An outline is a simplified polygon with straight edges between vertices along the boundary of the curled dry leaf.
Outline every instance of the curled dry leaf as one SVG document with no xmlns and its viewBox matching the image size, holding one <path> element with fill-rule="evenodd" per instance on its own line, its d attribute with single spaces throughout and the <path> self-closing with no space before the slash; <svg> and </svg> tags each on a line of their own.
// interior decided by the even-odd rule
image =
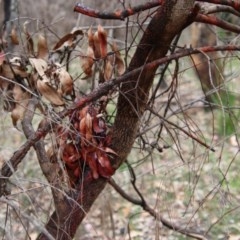
<svg viewBox="0 0 240 240">
<path fill-rule="evenodd" d="M 111 63 L 107 58 L 104 64 L 104 77 L 105 81 L 110 80 L 112 76 L 113 72 L 113 67 Z"/>
<path fill-rule="evenodd" d="M 14 45 L 19 45 L 18 35 L 17 34 L 16 28 L 15 24 L 12 28 L 10 36 L 11 40 L 11 43 Z"/>
<path fill-rule="evenodd" d="M 43 78 L 44 75 L 45 77 L 45 71 L 46 71 L 48 66 L 46 61 L 42 59 L 33 58 L 29 58 L 29 61 L 33 68 L 34 68 L 41 78 Z"/>
<path fill-rule="evenodd" d="M 53 51 L 60 51 L 64 49 L 66 47 L 70 48 L 75 47 L 76 42 L 78 34 L 79 35 L 83 35 L 83 34 L 82 30 L 78 29 L 74 31 L 75 32 L 69 33 L 67 34 L 60 39 L 55 46 L 54 45 Z"/>
<path fill-rule="evenodd" d="M 98 41 L 100 50 L 101 58 L 105 58 L 107 55 L 107 34 L 106 32 L 101 25 L 98 25 L 98 29 L 97 33 L 98 37 Z"/>
<path fill-rule="evenodd" d="M 0 70 L 0 74 L 4 77 L 6 78 L 13 79 L 16 77 L 14 76 L 19 76 L 23 78 L 24 78 L 28 76 L 28 74 L 25 68 L 23 68 L 20 62 L 21 62 L 21 59 L 17 57 L 10 60 L 12 61 L 8 63 L 4 61 L 1 66 Z"/>
<path fill-rule="evenodd" d="M 93 42 L 94 48 L 93 46 L 94 53 L 94 57 L 97 59 L 101 58 L 100 44 L 99 35 L 98 37 L 98 32 L 95 32 L 93 36 Z"/>
<path fill-rule="evenodd" d="M 46 58 L 48 55 L 48 45 L 45 37 L 41 35 L 39 35 L 38 38 L 37 53 L 37 58 L 46 59 Z"/>
<path fill-rule="evenodd" d="M 73 89 L 73 81 L 71 76 L 70 75 L 64 68 L 60 67 L 56 69 L 56 74 L 58 77 L 60 84 L 58 89 L 58 93 L 62 96 L 64 95 L 68 95 L 72 93 Z"/>
<path fill-rule="evenodd" d="M 27 48 L 28 52 L 30 55 L 34 55 L 34 43 L 32 38 L 27 29 L 27 26 L 28 22 L 26 21 L 23 26 L 23 31 L 26 37 L 27 44 Z"/>
<path fill-rule="evenodd" d="M 37 80 L 37 88 L 41 94 L 43 96 L 54 105 L 59 106 L 61 106 L 65 104 L 63 100 L 59 94 L 56 89 L 55 89 L 51 86 L 50 86 L 48 82 L 44 80 Z"/>
<path fill-rule="evenodd" d="M 87 78 L 92 76 L 92 69 L 94 62 L 94 54 L 93 50 L 91 46 L 89 46 L 88 45 L 87 52 L 86 56 L 82 57 L 82 62 L 81 67 Z"/>
<path fill-rule="evenodd" d="M 0 67 L 5 60 L 5 53 L 2 51 L 0 51 Z"/>
<path fill-rule="evenodd" d="M 89 48 L 90 46 L 93 50 L 94 52 L 94 35 L 92 31 L 92 30 L 91 26 L 90 29 L 88 31 L 88 42 Z"/>
<path fill-rule="evenodd" d="M 12 111 L 11 116 L 13 125 L 16 127 L 18 121 L 23 119 L 25 113 L 30 97 L 30 96 L 29 92 L 25 92 L 20 86 L 15 84 L 13 90 L 13 98 L 15 102 L 15 106 L 13 110 Z"/>
<path fill-rule="evenodd" d="M 118 74 L 121 75 L 125 72 L 125 67 L 124 62 L 119 51 L 116 43 L 115 42 L 111 45 L 112 51 L 116 54 L 114 55 L 115 57 L 113 61 L 113 64 L 115 64 Z"/>
</svg>

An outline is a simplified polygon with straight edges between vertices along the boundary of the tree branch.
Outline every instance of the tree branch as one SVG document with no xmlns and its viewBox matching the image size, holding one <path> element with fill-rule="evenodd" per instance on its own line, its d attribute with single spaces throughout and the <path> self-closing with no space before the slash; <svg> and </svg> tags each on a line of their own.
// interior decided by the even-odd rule
<svg viewBox="0 0 240 240">
<path fill-rule="evenodd" d="M 213 6 L 207 6 L 203 5 L 205 6 L 201 6 L 201 13 L 206 14 L 211 14 L 215 13 L 224 12 L 230 13 L 236 16 L 240 17 L 240 12 L 236 10 L 229 6 L 223 6 L 219 5 Z"/>
<path fill-rule="evenodd" d="M 214 25 L 221 28 L 232 32 L 239 33 L 240 33 L 240 27 L 237 25 L 232 24 L 228 22 L 218 18 L 214 16 L 209 16 L 202 14 L 197 14 L 196 19 L 195 17 L 195 22 L 207 23 L 208 24 Z"/>
<path fill-rule="evenodd" d="M 123 198 L 132 203 L 136 205 L 141 206 L 143 210 L 147 212 L 157 220 L 161 222 L 164 226 L 170 229 L 180 233 L 186 236 L 191 237 L 196 239 L 207 240 L 202 234 L 203 233 L 197 232 L 191 231 L 191 230 L 181 226 L 183 225 L 181 224 L 176 224 L 166 219 L 160 214 L 158 213 L 146 203 L 146 201 L 135 184 L 136 183 L 134 182 L 134 184 L 132 179 L 131 181 L 133 184 L 134 189 L 137 190 L 138 196 L 140 192 L 140 200 L 134 198 L 123 190 L 114 180 L 112 177 L 108 182 Z M 130 176 L 133 176 L 132 172 Z M 134 180 L 135 181 L 136 180 L 136 176 Z M 133 170 L 130 171 L 133 172 Z"/>
<path fill-rule="evenodd" d="M 86 7 L 83 5 L 79 3 L 76 4 L 74 8 L 74 11 L 88 16 L 91 17 L 103 19 L 112 19 L 123 20 L 128 17 L 142 11 L 156 7 L 161 5 L 162 4 L 162 0 L 153 0 L 155 1 L 148 2 L 144 4 L 139 5 L 134 7 L 130 7 L 126 9 L 121 10 L 117 10 L 113 12 L 103 12 Z"/>
<path fill-rule="evenodd" d="M 224 5 L 229 6 L 233 8 L 237 11 L 240 11 L 240 2 L 237 0 L 199 0 L 196 2 L 206 2 L 214 4 Z"/>
</svg>

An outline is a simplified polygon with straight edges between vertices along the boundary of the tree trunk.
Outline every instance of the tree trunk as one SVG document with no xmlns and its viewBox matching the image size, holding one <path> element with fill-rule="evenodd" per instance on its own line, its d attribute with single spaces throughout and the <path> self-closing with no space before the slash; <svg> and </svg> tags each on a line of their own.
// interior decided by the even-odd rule
<svg viewBox="0 0 240 240">
<path fill-rule="evenodd" d="M 180 1 L 174 0 L 165 0 L 152 19 L 144 34 L 132 59 L 127 71 L 130 71 L 138 67 L 142 66 L 146 63 L 165 56 L 174 37 L 187 26 L 191 17 L 194 3 L 194 0 L 184 0 Z M 149 71 L 144 71 L 130 79 L 125 83 L 120 86 L 120 91 L 117 108 L 117 113 L 113 129 L 112 138 L 112 147 L 119 156 L 114 160 L 114 167 L 118 168 L 126 158 L 130 151 L 134 142 L 142 114 L 144 112 L 148 97 L 148 93 L 153 81 L 156 69 Z M 96 199 L 107 183 L 107 179 L 100 178 L 94 181 L 87 173 L 82 183 L 80 183 L 78 188 L 67 196 L 60 200 L 59 208 L 53 213 L 46 227 L 50 234 L 56 239 L 72 239 L 75 234 L 78 227 Z M 48 239 L 44 234 L 39 234 L 38 240 Z"/>
</svg>

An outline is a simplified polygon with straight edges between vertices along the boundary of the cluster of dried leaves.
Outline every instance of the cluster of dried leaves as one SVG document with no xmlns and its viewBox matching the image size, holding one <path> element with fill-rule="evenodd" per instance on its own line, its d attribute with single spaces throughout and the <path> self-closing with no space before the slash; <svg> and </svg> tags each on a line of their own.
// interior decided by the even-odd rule
<svg viewBox="0 0 240 240">
<path fill-rule="evenodd" d="M 113 53 L 109 53 L 107 47 L 108 46 L 107 35 L 104 29 L 99 24 L 98 29 L 94 34 L 91 28 L 89 29 L 88 34 L 88 44 L 86 56 L 81 57 L 83 58 L 82 68 L 87 78 L 91 77 L 93 74 L 93 69 L 96 63 L 99 73 L 99 81 L 102 82 L 106 81 L 112 78 L 113 74 L 117 75 L 121 75 L 124 73 L 125 69 L 124 63 L 119 52 L 116 43 L 109 44 Z"/>
<path fill-rule="evenodd" d="M 77 30 L 62 37 L 50 51 L 46 39 L 40 34 L 37 39 L 33 39 L 25 24 L 23 29 L 26 54 L 22 56 L 10 58 L 4 53 L 4 47 L 1 47 L 0 56 L 0 88 L 4 101 L 4 110 L 11 112 L 12 121 L 14 126 L 17 127 L 18 122 L 23 119 L 30 99 L 34 96 L 41 100 L 47 101 L 48 104 L 39 104 L 38 108 L 45 116 L 49 110 L 49 105 L 56 110 L 60 107 L 64 108 L 75 99 L 75 95 L 79 95 L 75 89 L 74 82 L 70 74 L 61 63 L 66 54 L 70 54 L 76 48 L 79 40 L 83 40 L 84 34 L 82 30 Z M 58 127 L 52 131 L 56 134 L 57 144 L 61 153 L 61 158 L 65 164 L 71 183 L 75 183 L 80 176 L 85 165 L 90 168 L 93 178 L 98 178 L 99 176 L 108 177 L 112 175 L 114 171 L 109 160 L 109 153 L 116 154 L 108 147 L 111 139 L 107 135 L 107 128 L 102 112 L 106 106 L 99 108 L 96 103 L 88 106 L 81 110 L 75 112 L 69 117 L 70 127 L 66 128 Z M 106 31 L 100 25 L 94 34 L 91 28 L 88 32 L 88 46 L 86 55 L 82 54 L 80 55 L 82 69 L 86 76 L 81 79 L 88 79 L 98 72 L 99 80 L 100 83 L 108 80 L 115 75 L 120 75 L 125 71 L 124 64 L 116 45 L 108 43 Z M 11 34 L 11 39 L 13 45 L 19 45 L 17 30 L 13 28 Z M 110 45 L 111 52 L 107 52 Z"/>
<path fill-rule="evenodd" d="M 64 162 L 72 185 L 76 183 L 79 179 L 85 167 L 89 167 L 92 173 L 92 177 L 96 179 L 102 176 L 107 178 L 111 176 L 114 172 L 109 159 L 109 154 L 116 154 L 113 150 L 108 147 L 110 143 L 110 136 L 106 134 L 108 133 L 108 129 L 105 122 L 103 117 L 99 112 L 101 108 L 91 105 L 89 105 L 82 109 L 83 110 L 74 111 L 69 118 L 70 123 L 71 123 L 69 128 L 61 127 L 56 128 L 56 139 L 60 153 L 61 157 Z"/>
</svg>

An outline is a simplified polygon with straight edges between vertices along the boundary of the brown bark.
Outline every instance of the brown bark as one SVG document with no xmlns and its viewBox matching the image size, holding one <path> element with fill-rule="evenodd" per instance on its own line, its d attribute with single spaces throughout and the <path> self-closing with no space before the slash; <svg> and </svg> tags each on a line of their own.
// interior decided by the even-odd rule
<svg viewBox="0 0 240 240">
<path fill-rule="evenodd" d="M 118 168 L 130 152 L 135 139 L 141 117 L 144 111 L 148 97 L 148 93 L 153 81 L 154 75 L 157 67 L 149 71 L 144 71 L 140 74 L 135 76 L 126 83 L 122 84 L 119 97 L 117 114 L 113 129 L 113 137 L 112 148 L 117 152 L 118 156 L 114 161 L 114 166 Z M 193 8 L 194 0 L 186 0 L 182 1 L 172 0 L 166 0 L 154 16 L 146 30 L 135 53 L 129 66 L 128 71 L 132 70 L 143 65 L 146 63 L 165 56 L 173 39 L 186 25 Z M 79 189 L 76 189 L 60 200 L 58 207 L 51 217 L 46 227 L 50 234 L 56 239 L 72 239 L 78 227 L 96 199 L 106 185 L 107 180 L 102 178 L 94 181 L 87 173 L 82 183 L 79 184 Z M 46 235 L 42 234 L 37 239 L 47 239 Z"/>
</svg>

